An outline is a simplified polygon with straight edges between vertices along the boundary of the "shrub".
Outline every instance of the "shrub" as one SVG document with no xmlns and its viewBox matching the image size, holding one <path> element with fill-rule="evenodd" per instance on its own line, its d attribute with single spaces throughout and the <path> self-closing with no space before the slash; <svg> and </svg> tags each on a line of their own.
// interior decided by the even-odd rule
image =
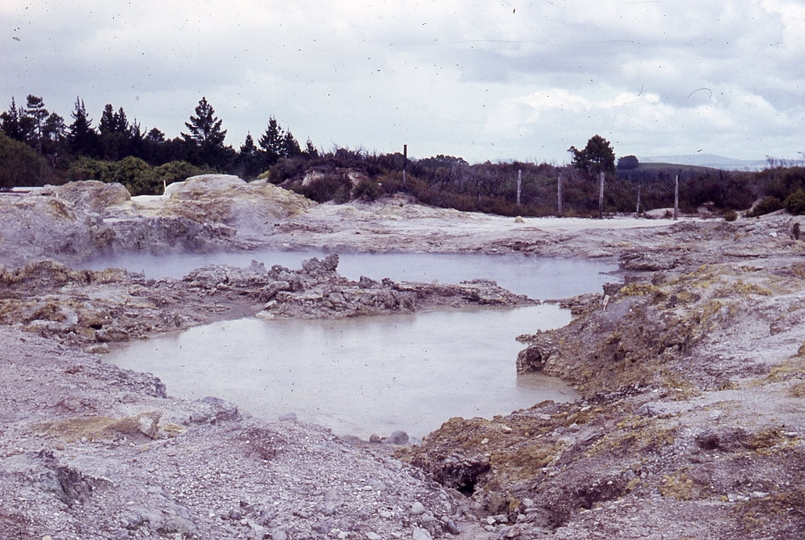
<svg viewBox="0 0 805 540">
<path fill-rule="evenodd" d="M 333 201 L 337 203 L 349 202 L 352 189 L 352 183 L 349 179 L 342 175 L 324 175 L 313 180 L 306 185 L 292 187 L 292 189 L 310 199 L 320 203 L 329 201 Z"/>
<path fill-rule="evenodd" d="M 13 139 L 0 132 L 0 188 L 8 188 L 18 186 L 33 186 L 42 185 L 43 175 L 47 167 L 45 160 L 40 156 L 29 146 Z"/>
<path fill-rule="evenodd" d="M 373 201 L 383 195 L 384 191 L 377 181 L 366 178 L 364 178 L 356 185 L 352 192 L 352 198 Z"/>
<path fill-rule="evenodd" d="M 758 216 L 767 214 L 784 208 L 783 200 L 782 202 L 778 197 L 771 196 L 763 199 L 757 203 L 751 213 L 751 216 Z"/>
<path fill-rule="evenodd" d="M 795 191 L 786 198 L 784 202 L 786 208 L 791 214 L 798 215 L 805 214 L 805 191 L 801 188 Z"/>
<path fill-rule="evenodd" d="M 96 160 L 82 156 L 71 166 L 68 173 L 70 180 L 94 180 L 105 181 L 110 175 L 110 167 L 113 163 L 106 161 Z"/>
<path fill-rule="evenodd" d="M 102 181 L 109 183 L 116 182 L 125 186 L 132 196 L 147 194 L 154 194 L 157 183 L 156 179 L 156 175 L 153 168 L 140 158 L 129 156 L 122 160 L 115 163 L 110 163 L 110 173 L 107 178 L 101 178 Z"/>
<path fill-rule="evenodd" d="M 150 194 L 162 194 L 163 190 L 163 185 L 166 186 L 176 182 L 183 181 L 190 177 L 210 172 L 205 168 L 200 168 L 185 161 L 172 161 L 155 168 L 155 184 Z"/>
<path fill-rule="evenodd" d="M 724 212 L 724 219 L 729 222 L 731 222 L 736 221 L 738 217 L 738 213 L 734 210 L 730 209 Z"/>
<path fill-rule="evenodd" d="M 306 160 L 299 158 L 281 158 L 277 163 L 264 172 L 259 175 L 257 179 L 268 179 L 269 182 L 276 185 L 293 178 L 304 176 L 305 170 Z"/>
</svg>

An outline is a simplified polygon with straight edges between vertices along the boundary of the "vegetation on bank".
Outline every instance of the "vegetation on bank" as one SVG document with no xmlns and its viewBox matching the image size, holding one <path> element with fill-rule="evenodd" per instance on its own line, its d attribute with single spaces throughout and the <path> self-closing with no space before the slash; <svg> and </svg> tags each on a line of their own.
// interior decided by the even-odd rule
<svg viewBox="0 0 805 540">
<path fill-rule="evenodd" d="M 759 215 L 785 208 L 795 214 L 805 213 L 805 168 L 772 163 L 760 172 L 730 172 L 714 169 L 666 164 L 640 164 L 634 155 L 617 158 L 609 142 L 598 134 L 590 138 L 584 148 L 570 147 L 571 165 L 523 162 L 471 164 L 459 157 L 441 155 L 410 161 L 402 153 L 376 154 L 359 149 L 335 148 L 328 152 L 318 150 L 308 138 L 304 147 L 271 116 L 256 143 L 250 133 L 238 150 L 225 144 L 226 131 L 211 104 L 203 97 L 186 123 L 187 133 L 169 140 L 157 127 L 147 129 L 128 119 L 124 110 L 107 103 L 95 128 L 82 100 L 77 97 L 69 126 L 60 115 L 48 111 L 42 98 L 30 94 L 23 108 L 13 98 L 9 109 L 0 115 L 0 188 L 54 184 L 89 179 L 122 183 L 134 195 L 162 193 L 166 185 L 197 174 L 213 172 L 235 174 L 247 180 L 264 179 L 300 193 L 318 202 L 331 201 L 341 203 L 356 199 L 372 200 L 401 191 L 428 205 L 512 216 L 541 216 L 558 214 L 558 182 L 561 177 L 562 204 L 564 216 L 598 216 L 600 173 L 605 175 L 603 210 L 608 213 L 632 213 L 637 210 L 639 193 L 641 211 L 674 206 L 674 180 L 679 177 L 679 202 L 682 212 L 695 212 L 701 205 L 731 217 L 730 211 L 751 209 L 750 215 Z"/>
</svg>

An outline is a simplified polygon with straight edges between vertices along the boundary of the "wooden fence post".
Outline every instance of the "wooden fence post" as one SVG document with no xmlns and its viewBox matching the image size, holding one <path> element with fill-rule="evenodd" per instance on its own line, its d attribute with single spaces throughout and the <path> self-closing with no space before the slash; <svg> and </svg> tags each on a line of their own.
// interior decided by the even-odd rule
<svg viewBox="0 0 805 540">
<path fill-rule="evenodd" d="M 673 220 L 678 220 L 679 208 L 679 177 L 677 174 L 675 177 L 675 187 L 674 208 Z"/>
<path fill-rule="evenodd" d="M 558 179 L 558 216 L 563 218 L 563 206 L 562 187 L 563 179 L 562 174 L 559 174 Z"/>
<path fill-rule="evenodd" d="M 404 154 L 403 175 L 403 185 L 405 188 L 406 184 L 406 180 L 407 158 L 407 144 L 404 144 L 404 149 L 403 156 Z"/>
<path fill-rule="evenodd" d="M 605 173 L 600 171 L 599 176 L 600 183 L 599 198 L 599 219 L 603 219 L 604 197 L 604 189 Z"/>
<path fill-rule="evenodd" d="M 521 205 L 521 199 L 522 177 L 522 170 L 518 170 L 517 189 L 517 206 L 520 207 Z"/>
</svg>

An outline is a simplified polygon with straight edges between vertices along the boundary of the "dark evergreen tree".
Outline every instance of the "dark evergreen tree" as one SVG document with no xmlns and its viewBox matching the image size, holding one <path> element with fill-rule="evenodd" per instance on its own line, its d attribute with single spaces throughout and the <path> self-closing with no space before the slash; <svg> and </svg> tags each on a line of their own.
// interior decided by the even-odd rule
<svg viewBox="0 0 805 540">
<path fill-rule="evenodd" d="M 266 130 L 259 140 L 259 144 L 264 152 L 264 165 L 266 168 L 276 163 L 280 158 L 285 156 L 285 139 L 283 131 L 275 118 L 271 115 Z"/>
<path fill-rule="evenodd" d="M 133 133 L 122 106 L 116 113 L 111 103 L 107 104 L 104 109 L 99 125 L 100 136 L 99 140 L 100 152 L 102 157 L 107 160 L 116 161 L 133 154 L 135 150 L 132 146 L 132 139 Z"/>
<path fill-rule="evenodd" d="M 192 141 L 197 146 L 202 147 L 206 146 L 215 147 L 219 146 L 222 147 L 225 139 L 226 131 L 221 129 L 222 120 L 218 119 L 215 115 L 214 109 L 207 101 L 203 96 L 195 110 L 196 116 L 190 116 L 190 122 L 185 123 L 191 134 L 181 133 L 185 140 Z"/>
<path fill-rule="evenodd" d="M 43 135 L 45 140 L 53 142 L 60 143 L 66 140 L 66 135 L 67 129 L 63 118 L 54 112 L 49 115 L 45 121 L 43 127 Z"/>
<path fill-rule="evenodd" d="M 32 144 L 41 154 L 43 149 L 44 131 L 44 125 L 46 118 L 50 115 L 45 107 L 43 98 L 32 95 L 28 95 L 25 110 L 25 115 L 30 119 L 32 130 L 32 137 L 29 137 L 29 144 Z"/>
<path fill-rule="evenodd" d="M 308 159 L 314 159 L 319 157 L 318 151 L 313 144 L 309 137 L 306 142 L 306 147 L 303 153 Z"/>
<path fill-rule="evenodd" d="M 25 134 L 21 125 L 22 115 L 21 111 L 17 109 L 14 97 L 12 97 L 12 101 L 9 110 L 0 114 L 0 129 L 10 138 L 18 141 L 25 142 Z"/>
<path fill-rule="evenodd" d="M 248 133 L 244 143 L 240 148 L 237 161 L 237 174 L 246 179 L 251 179 L 258 175 L 262 172 L 261 156 L 262 152 L 255 144 L 253 139 L 250 133 Z"/>
<path fill-rule="evenodd" d="M 87 114 L 84 102 L 77 97 L 74 110 L 71 114 L 73 121 L 67 129 L 67 138 L 71 151 L 80 155 L 91 156 L 95 155 L 97 143 L 97 134 L 91 126 L 92 120 Z"/>
<path fill-rule="evenodd" d="M 148 142 L 156 144 L 160 144 L 165 142 L 165 133 L 155 127 L 149 130 L 145 138 Z"/>
<path fill-rule="evenodd" d="M 572 154 L 572 164 L 575 168 L 584 170 L 590 173 L 597 173 L 602 172 L 611 173 L 615 173 L 615 154 L 609 142 L 599 135 L 595 135 L 588 140 L 586 147 L 582 150 L 578 150 L 572 145 L 568 151 Z"/>
<path fill-rule="evenodd" d="M 101 135 L 113 133 L 116 131 L 117 122 L 112 104 L 106 104 L 100 120 L 98 129 Z"/>
<path fill-rule="evenodd" d="M 229 161 L 235 154 L 231 148 L 224 145 L 226 130 L 221 129 L 222 121 L 215 116 L 214 109 L 203 96 L 195 110 L 196 116 L 191 116 L 190 121 L 185 123 L 190 133 L 182 132 L 182 136 L 192 151 L 189 157 L 198 163 L 214 167 L 220 170 L 225 168 Z"/>
<path fill-rule="evenodd" d="M 118 111 L 114 116 L 115 124 L 115 131 L 119 133 L 123 133 L 129 135 L 134 135 L 132 130 L 133 126 L 129 124 L 125 112 L 121 106 Z"/>
<path fill-rule="evenodd" d="M 302 151 L 299 144 L 295 139 L 290 131 L 286 131 L 283 142 L 284 157 L 291 158 L 296 157 L 302 155 Z"/>
</svg>

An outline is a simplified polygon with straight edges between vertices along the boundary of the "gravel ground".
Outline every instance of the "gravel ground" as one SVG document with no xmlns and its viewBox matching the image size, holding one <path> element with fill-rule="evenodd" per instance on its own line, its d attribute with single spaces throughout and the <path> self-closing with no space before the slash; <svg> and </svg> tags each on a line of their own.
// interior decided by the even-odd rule
<svg viewBox="0 0 805 540">
<path fill-rule="evenodd" d="M 796 219 L 782 214 L 730 223 L 715 219 L 651 220 L 518 220 L 421 207 L 400 196 L 371 204 L 316 205 L 268 185 L 246 186 L 228 176 L 194 179 L 165 197 L 133 201 L 117 187 L 82 182 L 25 196 L 0 196 L 0 260 L 5 266 L 0 293 L 0 537 L 41 539 L 130 538 L 565 538 L 798 538 L 805 535 L 805 470 L 803 287 L 805 244 L 797 238 Z M 576 385 L 583 397 L 571 404 L 545 403 L 495 419 L 452 419 L 416 448 L 340 440 L 324 429 L 294 421 L 263 422 L 214 397 L 194 402 L 174 399 L 157 378 L 104 365 L 97 354 L 111 343 L 216 320 L 264 312 L 264 316 L 348 316 L 369 310 L 408 309 L 429 294 L 434 306 L 463 302 L 496 303 L 504 296 L 486 283 L 426 293 L 373 278 L 357 284 L 323 280 L 296 290 L 293 271 L 209 269 L 186 281 L 139 281 L 119 272 L 75 273 L 48 261 L 18 272 L 9 268 L 43 256 L 67 262 L 116 253 L 264 248 L 324 247 L 333 250 L 509 253 L 618 259 L 627 285 L 566 302 L 579 317 L 565 329 L 526 336 L 518 366 L 553 373 Z"/>
</svg>

